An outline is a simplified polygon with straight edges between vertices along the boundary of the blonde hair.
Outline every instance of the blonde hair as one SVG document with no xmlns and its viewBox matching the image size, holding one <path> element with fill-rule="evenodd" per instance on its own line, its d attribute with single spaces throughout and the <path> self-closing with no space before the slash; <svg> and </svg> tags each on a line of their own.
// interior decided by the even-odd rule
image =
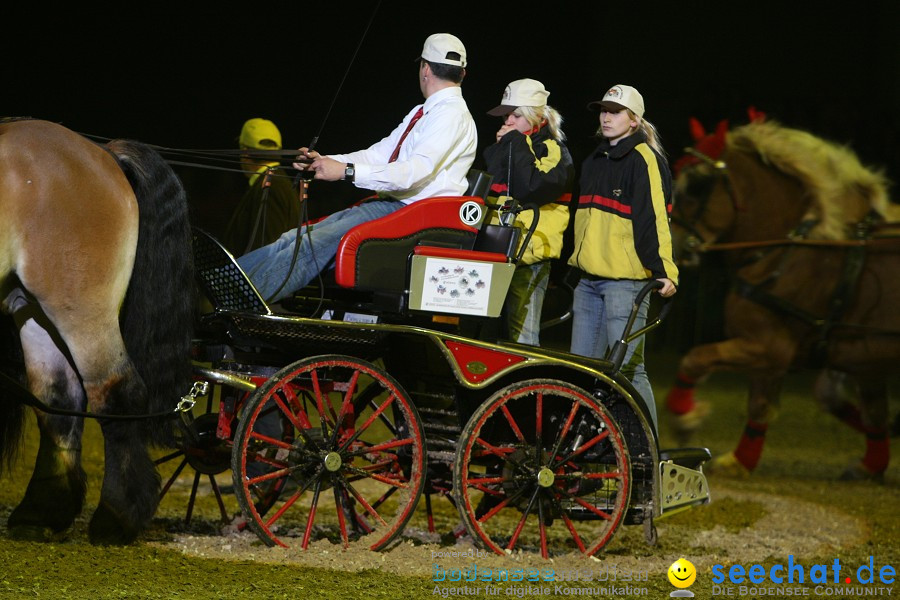
<svg viewBox="0 0 900 600">
<path fill-rule="evenodd" d="M 637 116 L 634 112 L 626 108 L 626 110 L 631 120 L 636 121 L 639 125 L 627 135 L 631 135 L 639 130 L 643 133 L 647 144 L 665 159 L 667 155 L 662 145 L 661 137 L 657 129 L 652 123 L 645 119 Z M 602 130 L 602 126 L 599 126 L 595 134 L 598 137 L 603 137 Z"/>
<path fill-rule="evenodd" d="M 562 142 L 567 138 L 561 128 L 563 121 L 561 114 L 551 106 L 547 105 L 540 107 L 532 107 L 520 106 L 514 112 L 526 119 L 529 124 L 532 128 L 537 127 L 546 121 L 551 136 L 558 142 Z"/>
</svg>

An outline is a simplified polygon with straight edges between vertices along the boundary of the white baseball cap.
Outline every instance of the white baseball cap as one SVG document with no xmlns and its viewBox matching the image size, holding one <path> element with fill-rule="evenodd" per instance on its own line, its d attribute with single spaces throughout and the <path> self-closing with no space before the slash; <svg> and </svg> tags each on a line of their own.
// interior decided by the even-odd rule
<svg viewBox="0 0 900 600">
<path fill-rule="evenodd" d="M 595 101 L 588 104 L 588 107 L 593 109 L 599 106 L 617 111 L 626 108 L 630 110 L 638 117 L 643 117 L 645 109 L 643 97 L 635 88 L 627 85 L 617 84 L 609 89 L 600 101 Z"/>
<path fill-rule="evenodd" d="M 467 63 L 466 56 L 466 49 L 462 42 L 455 36 L 448 33 L 437 33 L 429 36 L 425 41 L 420 58 L 430 62 L 444 64 L 461 67 L 465 68 Z"/>
<path fill-rule="evenodd" d="M 546 106 L 549 93 L 540 81 L 525 78 L 514 81 L 507 85 L 501 100 L 501 104 L 486 113 L 493 116 L 504 116 L 514 111 L 519 107 L 537 107 Z"/>
</svg>

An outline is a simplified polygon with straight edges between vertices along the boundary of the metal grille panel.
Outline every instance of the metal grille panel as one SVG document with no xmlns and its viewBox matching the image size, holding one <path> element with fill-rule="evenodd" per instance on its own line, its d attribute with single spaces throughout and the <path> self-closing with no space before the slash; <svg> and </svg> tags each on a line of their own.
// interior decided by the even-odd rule
<svg viewBox="0 0 900 600">
<path fill-rule="evenodd" d="M 198 281 L 217 310 L 244 311 L 259 314 L 271 314 L 270 310 L 246 275 L 237 264 L 233 256 L 216 240 L 203 230 L 193 228 L 193 243 L 194 257 Z"/>
</svg>

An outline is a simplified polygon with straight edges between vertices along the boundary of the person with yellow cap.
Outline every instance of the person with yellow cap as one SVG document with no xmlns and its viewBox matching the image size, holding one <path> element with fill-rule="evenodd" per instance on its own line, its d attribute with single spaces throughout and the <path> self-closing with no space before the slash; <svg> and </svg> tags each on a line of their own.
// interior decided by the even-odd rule
<svg viewBox="0 0 900 600">
<path fill-rule="evenodd" d="M 547 104 L 549 93 L 540 81 L 525 78 L 514 81 L 506 86 L 500 105 L 488 111 L 489 115 L 503 117 L 503 123 L 496 133 L 496 142 L 484 151 L 487 172 L 494 176 L 488 200 L 493 204 L 501 204 L 511 197 L 521 206 L 531 205 L 532 209 L 520 212 L 515 218 L 515 225 L 527 231 L 538 211 L 538 223 L 512 279 L 504 308 L 506 323 L 506 337 L 520 343 L 538 346 L 543 300 L 550 280 L 551 260 L 561 257 L 563 236 L 569 221 L 569 205 L 574 178 L 573 159 L 564 143 L 565 135 L 561 130 L 562 118 L 558 111 Z M 500 222 L 497 213 L 492 211 L 491 218 L 494 223 Z"/>
<path fill-rule="evenodd" d="M 277 126 L 270 120 L 262 118 L 251 118 L 243 124 L 238 140 L 240 149 L 249 152 L 241 155 L 241 165 L 248 181 L 248 187 L 234 211 L 221 240 L 224 246 L 235 255 L 239 256 L 275 241 L 286 229 L 298 226 L 301 208 L 297 193 L 293 190 L 291 176 L 278 167 L 278 161 L 252 156 L 252 150 L 280 150 L 282 146 L 282 136 Z"/>
<path fill-rule="evenodd" d="M 375 191 L 379 197 L 334 213 L 310 227 L 306 226 L 286 232 L 274 242 L 242 257 L 238 262 L 263 297 L 272 303 L 285 298 L 310 283 L 325 268 L 332 267 L 341 238 L 356 225 L 391 214 L 409 204 L 426 198 L 442 196 L 461 196 L 468 187 L 467 175 L 475 156 L 477 145 L 477 129 L 462 94 L 461 87 L 467 63 L 465 47 L 457 37 L 446 32 L 428 36 L 418 59 L 418 84 L 425 101 L 412 109 L 390 134 L 366 149 L 344 154 L 323 155 L 307 148 L 300 148 L 298 161 L 294 166 L 313 175 L 316 180 L 329 181 L 348 180 L 359 188 Z"/>
</svg>

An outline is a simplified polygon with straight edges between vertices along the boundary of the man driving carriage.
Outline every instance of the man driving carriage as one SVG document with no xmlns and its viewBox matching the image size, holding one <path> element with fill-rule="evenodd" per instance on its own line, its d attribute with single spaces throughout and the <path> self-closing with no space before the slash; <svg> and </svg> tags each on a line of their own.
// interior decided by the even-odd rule
<svg viewBox="0 0 900 600">
<path fill-rule="evenodd" d="M 346 154 L 322 155 L 308 148 L 301 148 L 296 168 L 313 171 L 315 179 L 328 181 L 351 180 L 357 187 L 377 192 L 377 198 L 335 213 L 312 226 L 287 231 L 277 240 L 242 257 L 238 261 L 262 296 L 270 301 L 282 300 L 306 285 L 333 262 L 341 238 L 352 228 L 362 223 L 385 216 L 421 199 L 440 196 L 461 196 L 467 188 L 466 175 L 474 160 L 477 143 L 476 126 L 461 93 L 461 84 L 466 73 L 466 50 L 461 41 L 451 34 L 439 33 L 427 37 L 420 57 L 418 71 L 419 85 L 426 102 L 415 107 L 389 135 L 366 149 Z"/>
</svg>

